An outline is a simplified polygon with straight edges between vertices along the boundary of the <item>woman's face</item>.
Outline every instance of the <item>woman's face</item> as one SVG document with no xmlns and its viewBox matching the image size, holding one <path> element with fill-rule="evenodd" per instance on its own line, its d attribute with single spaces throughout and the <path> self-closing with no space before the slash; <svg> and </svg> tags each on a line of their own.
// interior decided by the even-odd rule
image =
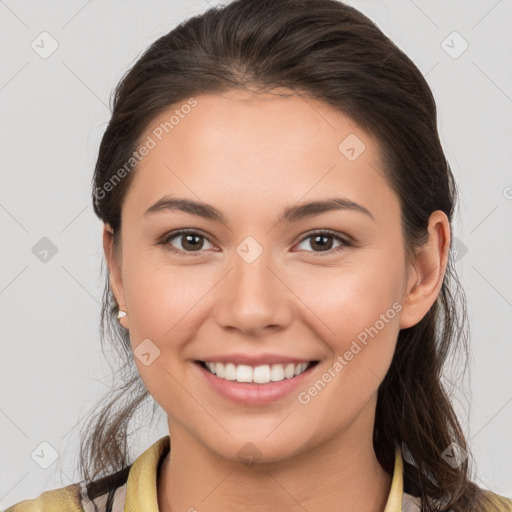
<svg viewBox="0 0 512 512">
<path fill-rule="evenodd" d="M 191 109 L 177 105 L 153 122 L 143 139 L 150 148 L 140 163 L 122 206 L 121 255 L 110 265 L 115 298 L 128 315 L 120 321 L 129 330 L 136 363 L 147 389 L 169 416 L 170 435 L 188 439 L 210 451 L 232 460 L 278 460 L 299 454 L 351 431 L 350 436 L 371 436 L 378 387 L 390 366 L 399 330 L 417 323 L 427 310 L 410 312 L 405 295 L 419 277 L 407 271 L 401 229 L 399 199 L 384 180 L 376 141 L 350 119 L 322 102 L 290 96 L 233 91 L 219 95 L 200 95 Z M 236 378 L 278 379 L 267 384 L 232 381 L 212 374 L 197 362 L 246 363 L 241 368 L 224 366 L 224 372 L 235 371 Z M 148 210 L 164 197 L 198 203 L 195 215 L 191 207 Z M 299 376 L 288 378 L 292 363 L 319 361 Z M 307 207 L 303 205 L 329 200 L 352 207 Z M 185 228 L 194 234 L 170 235 Z"/>
</svg>

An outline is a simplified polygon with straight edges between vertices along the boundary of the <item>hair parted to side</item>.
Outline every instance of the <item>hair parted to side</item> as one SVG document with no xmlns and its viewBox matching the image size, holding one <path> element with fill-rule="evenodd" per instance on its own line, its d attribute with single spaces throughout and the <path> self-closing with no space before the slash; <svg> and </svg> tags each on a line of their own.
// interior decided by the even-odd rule
<svg viewBox="0 0 512 512">
<path fill-rule="evenodd" d="M 249 89 L 264 92 L 283 87 L 303 96 L 320 100 L 349 116 L 378 140 L 385 167 L 383 173 L 400 200 L 404 245 L 409 261 L 413 261 L 414 250 L 428 239 L 427 227 L 430 214 L 441 209 L 451 222 L 457 198 L 456 186 L 437 132 L 436 106 L 430 88 L 413 62 L 369 19 L 354 8 L 334 0 L 237 0 L 189 19 L 153 43 L 122 78 L 113 95 L 112 116 L 101 141 L 93 179 L 93 205 L 96 215 L 114 229 L 114 250 L 119 251 L 122 202 L 137 170 L 136 166 L 112 187 L 105 186 L 133 155 L 153 120 L 171 107 L 200 94 L 213 94 L 235 89 Z M 389 371 L 379 387 L 373 442 L 378 461 L 390 474 L 393 470 L 395 442 L 401 445 L 415 464 L 404 463 L 405 478 L 421 491 L 422 510 L 480 511 L 489 506 L 487 494 L 471 481 L 469 470 L 470 455 L 459 467 L 451 467 L 441 455 L 453 441 L 469 453 L 465 437 L 441 379 L 444 366 L 450 358 L 461 355 L 467 368 L 468 330 L 465 298 L 450 256 L 440 295 L 420 323 L 399 332 L 396 350 Z M 106 267 L 101 323 L 101 341 L 110 340 L 123 362 L 114 389 L 98 404 L 99 412 L 92 416 L 82 435 L 79 468 L 92 497 L 113 488 L 126 480 L 128 461 L 128 428 L 131 417 L 149 396 L 134 364 L 128 332 L 116 320 L 118 308 L 111 291 Z"/>
</svg>

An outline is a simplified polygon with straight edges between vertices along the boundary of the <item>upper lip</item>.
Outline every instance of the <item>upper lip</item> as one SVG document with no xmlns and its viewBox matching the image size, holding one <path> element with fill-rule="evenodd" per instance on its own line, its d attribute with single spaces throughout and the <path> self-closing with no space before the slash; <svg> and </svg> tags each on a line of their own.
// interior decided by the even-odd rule
<svg viewBox="0 0 512 512">
<path fill-rule="evenodd" d="M 198 360 L 204 362 L 211 362 L 232 363 L 236 365 L 244 365 L 253 366 L 278 364 L 282 363 L 287 364 L 294 363 L 292 364 L 308 363 L 315 360 L 313 359 L 307 359 L 275 354 L 263 354 L 251 356 L 246 354 L 234 354 L 217 355 Z"/>
</svg>

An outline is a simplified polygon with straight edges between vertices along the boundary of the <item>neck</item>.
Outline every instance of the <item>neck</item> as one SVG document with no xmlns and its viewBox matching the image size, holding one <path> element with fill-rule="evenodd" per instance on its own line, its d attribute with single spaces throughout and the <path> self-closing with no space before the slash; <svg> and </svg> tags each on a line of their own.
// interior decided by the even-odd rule
<svg viewBox="0 0 512 512">
<path fill-rule="evenodd" d="M 346 512 L 356 510 L 379 512 L 384 510 L 391 486 L 391 475 L 385 472 L 378 462 L 372 444 L 372 421 L 370 425 L 365 424 L 364 413 L 360 415 L 347 429 L 309 450 L 284 460 L 248 466 L 240 462 L 229 460 L 214 454 L 184 430 L 174 426 L 171 436 L 171 450 L 163 462 L 157 484 L 159 512 L 195 511 L 212 512 L 256 511 L 282 509 L 293 512 Z"/>
</svg>

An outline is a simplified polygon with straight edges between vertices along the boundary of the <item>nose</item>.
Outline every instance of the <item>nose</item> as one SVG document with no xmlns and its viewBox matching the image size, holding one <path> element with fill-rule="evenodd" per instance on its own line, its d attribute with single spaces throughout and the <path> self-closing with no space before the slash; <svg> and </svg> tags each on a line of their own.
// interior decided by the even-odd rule
<svg viewBox="0 0 512 512">
<path fill-rule="evenodd" d="M 256 260 L 249 263 L 235 254 L 232 270 L 225 276 L 219 289 L 219 300 L 215 311 L 216 319 L 220 326 L 226 329 L 236 329 L 246 334 L 256 336 L 269 330 L 277 331 L 286 328 L 292 320 L 292 309 L 290 301 L 293 295 L 290 290 L 286 287 L 284 278 L 263 252 Z"/>
</svg>

